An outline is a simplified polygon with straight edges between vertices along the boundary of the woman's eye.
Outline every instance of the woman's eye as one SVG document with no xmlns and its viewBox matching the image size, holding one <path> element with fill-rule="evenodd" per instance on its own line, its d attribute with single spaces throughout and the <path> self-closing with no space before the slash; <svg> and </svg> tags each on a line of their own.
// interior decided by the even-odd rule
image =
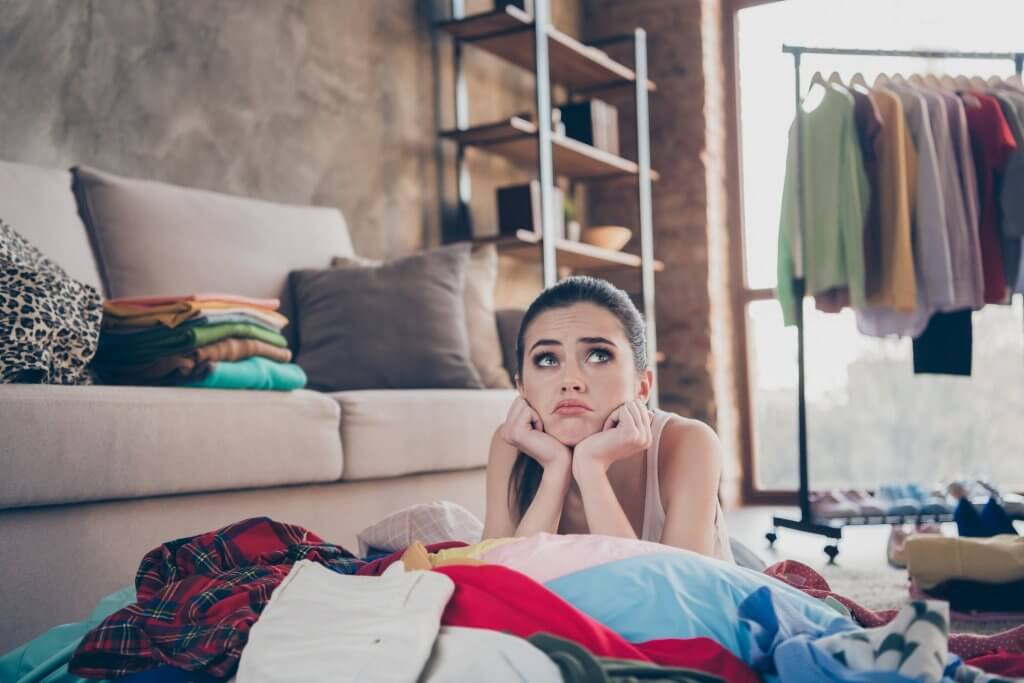
<svg viewBox="0 0 1024 683">
<path fill-rule="evenodd" d="M 544 353 L 546 354 L 541 354 L 535 357 L 534 362 L 539 367 L 554 367 L 557 363 L 557 359 L 551 353 Z"/>
<path fill-rule="evenodd" d="M 602 349 L 593 349 L 588 355 L 588 360 L 600 363 L 611 361 L 612 355 L 609 351 Z"/>
</svg>

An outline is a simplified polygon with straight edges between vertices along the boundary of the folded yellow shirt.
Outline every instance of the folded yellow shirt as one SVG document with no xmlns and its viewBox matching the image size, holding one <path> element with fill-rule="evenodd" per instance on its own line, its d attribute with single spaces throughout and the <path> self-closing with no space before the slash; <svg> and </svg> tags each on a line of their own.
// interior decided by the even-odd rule
<svg viewBox="0 0 1024 683">
<path fill-rule="evenodd" d="M 994 584 L 1006 583 L 1024 579 L 1024 537 L 1008 534 L 985 538 L 946 537 L 932 534 L 922 534 L 909 537 L 904 545 L 908 571 L 920 589 L 927 590 L 947 580 L 962 579 Z"/>
</svg>

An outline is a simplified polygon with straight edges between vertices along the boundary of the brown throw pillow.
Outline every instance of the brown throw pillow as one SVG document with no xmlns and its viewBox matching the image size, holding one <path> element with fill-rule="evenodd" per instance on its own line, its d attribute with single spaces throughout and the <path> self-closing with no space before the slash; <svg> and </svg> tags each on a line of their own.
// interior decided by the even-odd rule
<svg viewBox="0 0 1024 683">
<path fill-rule="evenodd" d="M 459 244 L 427 251 L 375 266 L 353 266 L 323 270 L 301 270 L 290 273 L 290 283 L 297 311 L 300 346 L 296 361 L 309 376 L 309 387 L 323 391 L 413 388 L 483 388 L 483 383 L 471 362 L 463 302 L 463 292 L 470 251 L 469 244 Z"/>
<path fill-rule="evenodd" d="M 498 257 L 496 248 L 492 245 L 473 247 L 469 260 L 463 298 L 471 360 L 486 388 L 512 388 L 513 384 L 503 363 L 503 350 L 495 315 L 495 291 L 498 273 Z M 358 256 L 348 257 L 335 257 L 332 261 L 332 266 L 340 267 L 381 265 L 380 261 Z"/>
</svg>

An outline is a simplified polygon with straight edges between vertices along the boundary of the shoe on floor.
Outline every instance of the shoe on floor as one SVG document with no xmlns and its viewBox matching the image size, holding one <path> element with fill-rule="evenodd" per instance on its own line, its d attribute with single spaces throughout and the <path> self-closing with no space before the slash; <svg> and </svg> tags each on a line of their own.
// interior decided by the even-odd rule
<svg viewBox="0 0 1024 683">
<path fill-rule="evenodd" d="M 907 566 L 905 550 L 905 544 L 906 540 L 910 535 L 905 529 L 904 525 L 892 525 L 887 544 L 886 553 L 887 559 L 890 565 L 903 570 Z"/>
<path fill-rule="evenodd" d="M 812 516 L 827 519 L 859 516 L 858 508 L 836 491 L 816 491 L 809 494 Z"/>
<path fill-rule="evenodd" d="M 876 498 L 866 491 L 861 489 L 855 489 L 842 492 L 844 497 L 857 508 L 860 514 L 864 516 L 881 516 L 886 514 L 886 508 L 882 506 Z"/>
<path fill-rule="evenodd" d="M 933 514 L 937 515 L 950 514 L 952 511 L 952 507 L 946 503 L 945 498 L 932 492 L 919 484 L 909 484 L 901 488 L 903 491 L 909 497 L 915 500 L 920 505 L 920 514 Z"/>
<path fill-rule="evenodd" d="M 886 514 L 891 515 L 898 515 L 905 516 L 916 515 L 919 510 L 919 505 L 915 500 L 905 495 L 900 486 L 896 485 L 884 485 L 880 487 L 876 496 L 879 503 L 886 510 Z"/>
</svg>

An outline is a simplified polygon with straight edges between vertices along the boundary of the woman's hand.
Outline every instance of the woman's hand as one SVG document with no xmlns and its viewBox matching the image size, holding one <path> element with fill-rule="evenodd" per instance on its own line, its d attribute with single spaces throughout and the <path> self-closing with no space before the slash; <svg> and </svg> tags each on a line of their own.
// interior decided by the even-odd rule
<svg viewBox="0 0 1024 683">
<path fill-rule="evenodd" d="M 612 412 L 606 420 L 601 431 L 589 436 L 577 444 L 573 452 L 572 469 L 574 477 L 579 481 L 582 477 L 595 471 L 606 472 L 613 462 L 625 458 L 649 447 L 652 441 L 651 423 L 654 415 L 641 400 L 630 400 Z"/>
<path fill-rule="evenodd" d="M 546 469 L 553 465 L 568 468 L 572 458 L 572 450 L 544 431 L 543 423 L 539 415 L 524 398 L 518 396 L 513 403 L 501 428 L 501 435 L 504 441 L 531 457 Z"/>
</svg>

